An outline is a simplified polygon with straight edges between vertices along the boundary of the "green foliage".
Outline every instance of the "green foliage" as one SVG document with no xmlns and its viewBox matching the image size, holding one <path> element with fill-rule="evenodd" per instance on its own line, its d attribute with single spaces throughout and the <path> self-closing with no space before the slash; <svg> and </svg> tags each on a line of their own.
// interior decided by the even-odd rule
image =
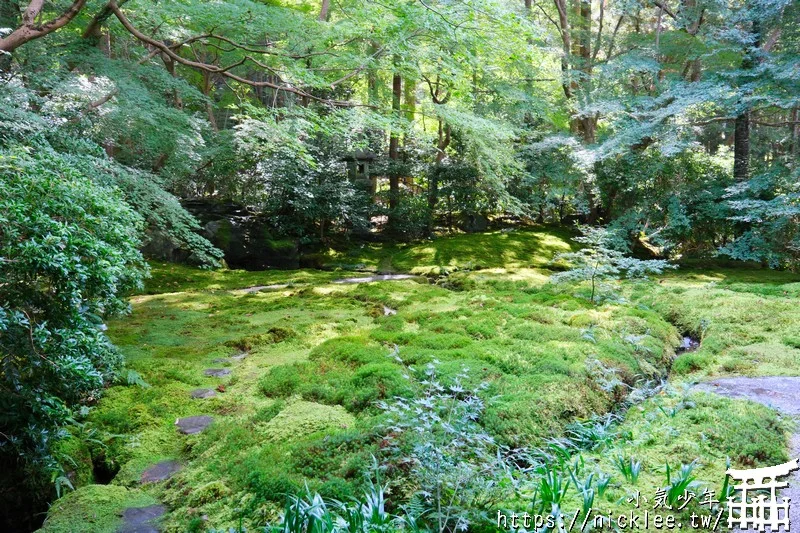
<svg viewBox="0 0 800 533">
<path fill-rule="evenodd" d="M 558 261 L 565 261 L 571 265 L 571 269 L 551 275 L 551 280 L 556 283 L 589 281 L 591 286 L 590 302 L 596 302 L 600 296 L 598 288 L 602 289 L 606 288 L 605 282 L 618 279 L 624 274 L 628 278 L 642 277 L 648 274 L 661 274 L 665 269 L 676 267 L 663 260 L 641 260 L 627 256 L 618 249 L 619 244 L 614 242 L 618 235 L 606 228 L 583 226 L 579 229 L 583 235 L 575 238 L 583 247 L 576 252 L 558 254 L 553 260 Z"/>
<path fill-rule="evenodd" d="M 0 352 L 3 358 L 0 379 L 2 416 L 0 422 L 4 465 L 16 464 L 19 457 L 35 477 L 61 471 L 51 454 L 55 443 L 66 435 L 64 427 L 78 407 L 97 398 L 121 366 L 121 358 L 105 334 L 104 318 L 128 311 L 125 293 L 141 286 L 146 267 L 137 249 L 142 222 L 114 188 L 100 186 L 77 171 L 67 159 L 51 151 L 15 147 L 0 151 L 0 278 Z M 60 476 L 52 476 L 62 488 L 70 484 Z M 15 471 L 10 466 L 2 470 L 10 475 Z"/>
<path fill-rule="evenodd" d="M 404 519 L 386 511 L 386 499 L 383 486 L 371 484 L 362 499 L 351 502 L 344 502 L 333 499 L 326 500 L 316 493 L 312 493 L 307 486 L 305 495 L 291 496 L 287 498 L 280 523 L 266 529 L 272 533 L 353 533 L 384 532 L 404 530 Z"/>
<path fill-rule="evenodd" d="M 632 458 L 626 458 L 621 455 L 615 457 L 614 461 L 617 468 L 626 480 L 633 484 L 637 483 L 642 467 L 642 462 Z"/>
<path fill-rule="evenodd" d="M 465 388 L 466 373 L 458 374 L 449 385 L 442 383 L 435 363 L 430 363 L 418 379 L 419 394 L 408 400 L 399 399 L 381 405 L 388 418 L 386 422 L 385 449 L 390 474 L 404 472 L 413 488 L 412 505 L 421 509 L 415 521 L 441 533 L 464 530 L 484 512 L 488 512 L 492 507 L 512 494 L 515 486 L 513 460 L 508 451 L 500 448 L 478 423 L 484 407 L 476 392 Z"/>
</svg>

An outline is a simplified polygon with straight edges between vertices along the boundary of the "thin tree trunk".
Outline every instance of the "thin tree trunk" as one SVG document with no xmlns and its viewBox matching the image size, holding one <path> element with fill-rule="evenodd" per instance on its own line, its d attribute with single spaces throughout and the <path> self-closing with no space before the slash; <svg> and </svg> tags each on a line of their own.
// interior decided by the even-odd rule
<svg viewBox="0 0 800 533">
<path fill-rule="evenodd" d="M 389 197 L 389 202 L 390 210 L 394 210 L 397 206 L 399 195 L 399 171 L 397 163 L 399 156 L 399 133 L 396 128 L 392 128 L 390 135 L 389 150 L 389 157 L 394 164 L 390 170 L 389 177 L 390 190 Z M 395 72 L 392 81 L 392 105 L 393 115 L 397 118 L 400 113 L 400 104 L 402 96 L 402 79 L 399 73 Z"/>
<path fill-rule="evenodd" d="M 745 181 L 749 179 L 750 175 L 750 110 L 746 108 L 735 118 L 734 137 L 734 166 L 733 173 L 735 181 Z M 754 37 L 754 43 L 752 47 L 746 51 L 745 56 L 742 62 L 742 70 L 751 70 L 755 65 L 754 53 L 760 48 L 760 23 L 755 19 L 752 24 L 752 33 Z"/>
<path fill-rule="evenodd" d="M 320 12 L 318 18 L 319 21 L 327 21 L 329 16 L 330 0 L 322 0 Z"/>
</svg>

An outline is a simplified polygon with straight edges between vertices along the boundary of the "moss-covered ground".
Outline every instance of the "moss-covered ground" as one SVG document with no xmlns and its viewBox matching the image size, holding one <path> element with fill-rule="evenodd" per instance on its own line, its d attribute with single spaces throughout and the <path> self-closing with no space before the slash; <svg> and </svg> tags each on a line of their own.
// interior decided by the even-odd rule
<svg viewBox="0 0 800 533">
<path fill-rule="evenodd" d="M 757 269 L 681 269 L 653 281 L 620 283 L 617 302 L 592 306 L 581 287 L 550 285 L 548 268 L 553 254 L 570 249 L 567 232 L 542 229 L 456 236 L 414 245 L 370 245 L 327 254 L 328 266 L 437 274 L 437 283 L 412 280 L 356 284 L 332 283 L 346 271 L 204 271 L 156 262 L 144 293 L 131 297 L 132 315 L 109 324 L 111 337 L 148 386 L 122 384 L 110 387 L 85 422 L 93 436 L 88 447 L 96 472 L 114 474 L 110 488 L 89 484 L 55 504 L 44 531 L 70 531 L 69 524 L 86 523 L 73 531 L 115 531 L 120 504 L 131 497 L 159 500 L 170 508 L 163 524 L 167 531 L 190 531 L 237 526 L 241 517 L 251 527 L 276 519 L 285 494 L 304 486 L 339 499 L 359 495 L 372 455 L 380 455 L 376 401 L 410 393 L 403 369 L 436 360 L 443 375 L 467 368 L 473 382 L 488 382 L 486 411 L 480 423 L 501 442 L 513 446 L 543 446 L 552 438 L 569 436 L 568 423 L 619 410 L 629 390 L 664 379 L 672 369 L 671 386 L 633 407 L 607 433 L 603 446 L 582 452 L 585 472 L 612 476 L 603 498 L 612 509 L 627 509 L 624 498 L 637 490 L 649 495 L 664 484 L 664 466 L 698 461 L 698 479 L 717 489 L 727 456 L 738 466 L 775 464 L 786 457 L 784 434 L 788 422 L 768 408 L 689 390 L 691 382 L 723 374 L 800 375 L 800 276 Z M 184 469 L 165 482 L 140 486 L 139 479 L 144 469 L 165 458 L 181 461 Z M 176 417 L 211 414 L 215 422 L 201 434 L 183 436 L 175 430 Z M 641 458 L 643 469 L 636 483 L 626 480 L 614 463 L 618 455 Z M 682 332 L 703 338 L 700 350 L 674 358 Z M 86 504 L 100 494 L 110 502 L 91 510 L 105 516 L 85 522 Z M 191 399 L 190 392 L 197 388 L 219 388 L 211 399 Z M 232 374 L 221 378 L 205 377 L 206 368 L 229 368 Z M 286 287 L 247 293 L 242 288 L 285 283 Z M 580 507 L 575 490 L 566 497 L 565 509 Z M 84 461 L 75 461 L 78 479 L 89 479 Z"/>
</svg>

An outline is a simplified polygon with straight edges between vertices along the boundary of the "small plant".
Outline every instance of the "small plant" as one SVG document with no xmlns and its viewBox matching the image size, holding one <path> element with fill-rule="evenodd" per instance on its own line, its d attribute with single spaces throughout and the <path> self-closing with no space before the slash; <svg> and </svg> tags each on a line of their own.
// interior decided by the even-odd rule
<svg viewBox="0 0 800 533">
<path fill-rule="evenodd" d="M 536 469 L 536 475 L 540 478 L 533 497 L 534 507 L 540 513 L 545 510 L 560 505 L 566 494 L 569 488 L 569 480 L 558 468 L 554 468 L 544 465 Z"/>
<path fill-rule="evenodd" d="M 608 487 L 611 480 L 610 476 L 605 474 L 601 474 L 598 478 L 596 485 L 596 491 L 598 496 L 603 497 Z"/>
<path fill-rule="evenodd" d="M 575 474 L 571 472 L 573 482 L 582 499 L 582 509 L 581 516 L 586 516 L 590 513 L 594 503 L 595 495 L 595 489 L 592 487 L 593 483 L 594 474 L 590 474 L 587 478 L 582 481 L 579 480 Z"/>
<path fill-rule="evenodd" d="M 619 416 L 612 413 L 605 416 L 598 416 L 586 421 L 577 421 L 567 425 L 566 430 L 568 438 L 579 448 L 590 451 L 594 450 L 601 449 L 614 440 L 617 435 L 612 426 L 619 420 Z"/>
<path fill-rule="evenodd" d="M 557 254 L 552 261 L 557 262 L 565 261 L 571 265 L 570 269 L 555 274 L 550 278 L 554 283 L 575 282 L 589 282 L 591 287 L 590 302 L 599 303 L 599 290 L 608 288 L 607 282 L 620 279 L 623 275 L 628 278 L 637 278 L 644 277 L 648 274 L 661 274 L 666 268 L 676 268 L 665 260 L 640 260 L 627 256 L 613 245 L 619 241 L 619 235 L 615 232 L 603 227 L 578 226 L 581 236 L 573 239 L 583 246 L 579 251 Z"/>
<path fill-rule="evenodd" d="M 410 399 L 398 398 L 391 402 L 380 402 L 379 406 L 388 415 L 382 447 L 387 454 L 386 467 L 389 472 L 401 473 L 415 489 L 411 504 L 420 511 L 413 521 L 419 525 L 443 533 L 466 529 L 486 511 L 513 494 L 516 488 L 518 470 L 514 458 L 515 452 L 502 447 L 477 423 L 485 407 L 477 393 L 484 385 L 469 390 L 464 384 L 468 377 L 465 371 L 456 376 L 449 385 L 440 381 L 436 361 L 427 366 L 419 380 L 409 376 L 417 388 L 417 395 Z"/>
<path fill-rule="evenodd" d="M 693 473 L 698 461 L 696 460 L 688 464 L 683 464 L 674 480 L 668 462 L 666 465 L 666 475 L 667 487 L 665 488 L 666 494 L 666 502 L 671 507 L 677 505 L 681 497 L 685 495 L 687 491 L 697 485 L 696 477 Z"/>
<path fill-rule="evenodd" d="M 614 464 L 626 480 L 636 485 L 642 466 L 641 462 L 631 458 L 626 458 L 619 454 L 614 460 Z"/>
<path fill-rule="evenodd" d="M 332 499 L 324 499 L 317 493 L 312 493 L 307 486 L 305 495 L 291 495 L 287 498 L 281 522 L 277 525 L 268 527 L 264 531 L 271 533 L 363 533 L 395 530 L 405 523 L 405 519 L 389 514 L 385 508 L 384 486 L 370 483 L 362 501 L 344 502 Z M 244 532 L 241 523 L 236 533 Z"/>
</svg>

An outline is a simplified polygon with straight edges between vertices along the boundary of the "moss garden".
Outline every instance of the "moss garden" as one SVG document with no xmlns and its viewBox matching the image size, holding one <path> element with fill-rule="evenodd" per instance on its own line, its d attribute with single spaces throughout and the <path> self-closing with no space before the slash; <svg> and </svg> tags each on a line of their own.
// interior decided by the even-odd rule
<svg viewBox="0 0 800 533">
<path fill-rule="evenodd" d="M 686 265 L 648 279 L 609 281 L 603 301 L 589 301 L 587 284 L 551 284 L 554 255 L 574 249 L 567 232 L 535 229 L 447 237 L 409 245 L 364 245 L 322 253 L 326 270 L 263 271 L 205 270 L 154 261 L 144 290 L 130 297 L 131 315 L 110 322 L 108 333 L 125 358 L 127 380 L 109 387 L 58 449 L 75 488 L 52 505 L 42 532 L 116 532 L 125 521 L 125 509 L 163 506 L 157 522 L 164 531 L 254 530 L 281 523 L 288 495 L 318 495 L 325 501 L 359 501 L 379 484 L 386 508 L 398 516 L 420 481 L 399 461 L 391 406 L 398 402 L 445 401 L 441 395 L 422 394 L 434 378 L 444 389 L 459 384 L 449 399 L 480 401 L 480 410 L 459 431 L 476 432 L 503 453 L 522 450 L 529 466 L 506 478 L 514 486 L 481 502 L 479 486 L 470 505 L 485 518 L 470 517 L 470 529 L 494 531 L 494 510 L 535 511 L 546 484 L 566 484 L 556 503 L 568 518 L 584 505 L 586 493 L 578 488 L 588 482 L 595 507 L 626 513 L 629 494 L 649 495 L 668 485 L 667 464 L 675 476 L 684 464 L 691 487 L 722 491 L 726 464 L 742 467 L 773 465 L 788 459 L 787 437 L 793 430 L 791 418 L 750 400 L 722 397 L 694 384 L 726 376 L 779 376 L 800 374 L 800 276 L 756 268 Z M 368 275 L 342 269 L 343 264 L 420 275 L 409 279 L 343 283 L 343 279 Z M 548 482 L 537 481 L 542 464 L 551 472 Z M 462 481 L 461 491 L 475 484 L 474 476 Z M 198 427 L 183 424 L 202 416 Z M 671 511 L 679 517 L 693 508 Z"/>
</svg>

